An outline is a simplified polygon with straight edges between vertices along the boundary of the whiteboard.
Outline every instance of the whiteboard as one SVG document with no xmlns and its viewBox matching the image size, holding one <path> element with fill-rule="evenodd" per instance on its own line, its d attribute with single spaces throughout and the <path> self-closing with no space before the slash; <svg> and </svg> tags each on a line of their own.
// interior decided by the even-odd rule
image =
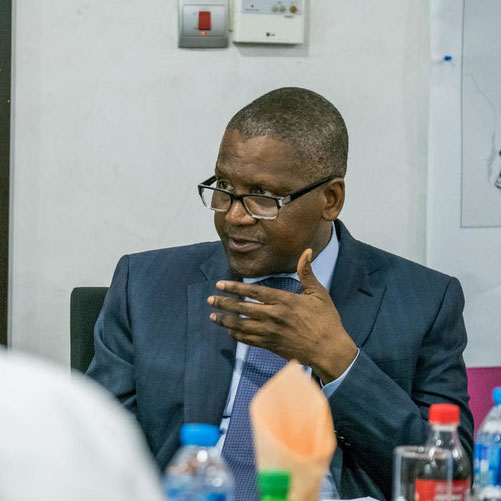
<svg viewBox="0 0 501 501">
<path fill-rule="evenodd" d="M 462 79 L 462 203 L 461 222 L 463 227 L 485 227 L 494 226 L 501 227 L 501 25 L 501 2 L 497 0 L 466 0 L 464 4 Z"/>
<path fill-rule="evenodd" d="M 501 19 L 501 3 L 495 0 L 466 0 L 461 3 L 454 0 L 439 0 L 431 3 L 431 56 L 429 124 L 429 153 L 427 231 L 427 265 L 458 277 L 462 284 L 466 300 L 464 314 L 469 340 L 465 355 L 467 366 L 501 366 L 501 267 L 500 263 L 501 243 L 501 191 L 495 185 L 501 167 L 496 156 L 500 143 L 501 83 L 500 36 L 494 24 Z"/>
</svg>

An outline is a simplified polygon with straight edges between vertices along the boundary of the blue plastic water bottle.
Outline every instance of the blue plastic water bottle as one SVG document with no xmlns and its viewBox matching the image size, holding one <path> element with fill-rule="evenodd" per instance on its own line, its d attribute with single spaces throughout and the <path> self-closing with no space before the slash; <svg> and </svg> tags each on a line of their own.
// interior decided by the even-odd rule
<svg viewBox="0 0 501 501">
<path fill-rule="evenodd" d="M 501 500 L 501 387 L 494 388 L 493 395 L 494 406 L 487 415 L 477 433 L 475 445 L 475 494 L 480 501 Z"/>
<path fill-rule="evenodd" d="M 175 455 L 165 471 L 164 488 L 165 496 L 168 501 L 232 501 L 234 486 L 232 476 L 223 459 L 215 447 L 220 437 L 220 432 L 218 427 L 206 424 L 186 424 L 182 427 L 180 436 L 182 446 Z"/>
</svg>

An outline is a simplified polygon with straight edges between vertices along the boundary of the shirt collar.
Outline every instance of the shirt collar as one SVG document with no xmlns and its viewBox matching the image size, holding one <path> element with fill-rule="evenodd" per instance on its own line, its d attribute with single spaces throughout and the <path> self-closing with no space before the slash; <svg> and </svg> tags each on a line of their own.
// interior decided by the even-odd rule
<svg viewBox="0 0 501 501">
<path fill-rule="evenodd" d="M 331 238 L 328 244 L 314 260 L 312 263 L 312 271 L 323 287 L 329 290 L 331 284 L 335 266 L 339 251 L 339 244 L 334 224 L 333 226 Z M 289 277 L 300 281 L 296 271 L 295 273 L 284 273 L 276 274 L 255 278 L 243 278 L 243 282 L 248 283 L 254 283 L 272 277 Z"/>
</svg>

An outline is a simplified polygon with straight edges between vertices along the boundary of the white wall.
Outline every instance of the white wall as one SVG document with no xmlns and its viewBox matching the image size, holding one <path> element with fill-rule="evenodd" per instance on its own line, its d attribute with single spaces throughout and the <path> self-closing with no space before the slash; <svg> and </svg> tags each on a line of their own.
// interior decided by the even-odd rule
<svg viewBox="0 0 501 501">
<path fill-rule="evenodd" d="M 311 0 L 307 43 L 300 48 L 252 47 L 211 50 L 177 49 L 177 2 L 173 0 L 124 0 L 103 2 L 99 0 L 24 0 L 16 3 L 14 100 L 12 263 L 10 335 L 12 345 L 68 363 L 69 355 L 69 295 L 75 285 L 108 285 L 118 258 L 125 253 L 216 238 L 210 215 L 197 199 L 196 184 L 211 174 L 222 132 L 233 113 L 259 95 L 279 86 L 293 85 L 309 87 L 336 103 L 347 121 L 351 143 L 346 205 L 342 217 L 356 237 L 420 262 L 425 262 L 425 243 L 429 30 L 429 5 L 426 1 Z"/>
</svg>

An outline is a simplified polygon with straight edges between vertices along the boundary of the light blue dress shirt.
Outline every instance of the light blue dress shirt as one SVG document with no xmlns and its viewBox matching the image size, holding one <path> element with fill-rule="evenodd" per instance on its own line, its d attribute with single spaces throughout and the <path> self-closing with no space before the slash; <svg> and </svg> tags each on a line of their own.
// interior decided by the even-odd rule
<svg viewBox="0 0 501 501">
<path fill-rule="evenodd" d="M 311 264 L 313 273 L 322 285 L 329 291 L 339 250 L 339 243 L 336 236 L 335 226 L 333 226 L 332 236 L 328 244 Z M 230 422 L 233 404 L 242 372 L 244 362 L 249 346 L 243 343 L 238 342 L 237 345 L 235 359 L 235 365 L 229 392 L 221 424 L 221 437 L 216 447 L 220 451 L 222 451 L 227 430 Z M 321 488 L 320 499 L 340 497 L 329 471 Z M 322 390 L 325 396 L 329 398 L 339 386 L 350 370 L 358 356 L 358 352 L 355 359 L 350 366 L 340 377 L 326 385 L 322 385 Z M 254 283 L 272 277 L 290 277 L 299 281 L 298 273 L 283 274 L 270 275 L 257 278 L 243 278 L 244 283 Z M 305 370 L 311 374 L 311 367 L 305 367 Z"/>
</svg>

